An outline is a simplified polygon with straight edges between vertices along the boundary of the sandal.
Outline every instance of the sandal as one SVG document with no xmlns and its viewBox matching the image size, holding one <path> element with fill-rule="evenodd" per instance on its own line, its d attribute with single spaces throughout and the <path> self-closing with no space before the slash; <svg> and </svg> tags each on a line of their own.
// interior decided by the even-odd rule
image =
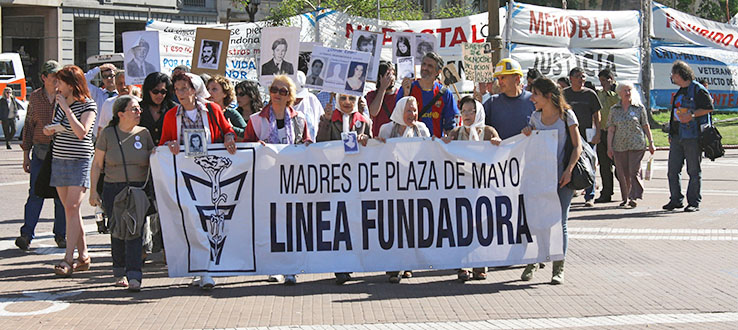
<svg viewBox="0 0 738 330">
<path fill-rule="evenodd" d="M 487 275 L 486 272 L 474 272 L 473 277 L 474 280 L 485 280 L 487 279 Z"/>
<path fill-rule="evenodd" d="M 74 271 L 86 271 L 90 269 L 91 264 L 91 260 L 89 256 L 89 254 L 87 257 L 83 258 L 80 256 L 77 260 L 74 265 Z"/>
<path fill-rule="evenodd" d="M 54 273 L 59 276 L 67 277 L 71 276 L 74 270 L 71 263 L 66 260 L 62 260 L 60 263 L 54 266 Z"/>
<path fill-rule="evenodd" d="M 406 271 L 402 274 L 402 278 L 412 278 L 413 276 L 413 275 L 412 271 Z"/>
</svg>

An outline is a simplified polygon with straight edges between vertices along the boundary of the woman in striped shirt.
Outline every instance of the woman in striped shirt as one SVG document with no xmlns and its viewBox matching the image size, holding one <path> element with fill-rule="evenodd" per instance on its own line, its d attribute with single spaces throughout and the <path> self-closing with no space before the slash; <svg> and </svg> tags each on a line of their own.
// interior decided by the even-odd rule
<svg viewBox="0 0 738 330">
<path fill-rule="evenodd" d="M 67 244 L 64 260 L 55 267 L 54 271 L 57 275 L 68 276 L 74 272 L 88 270 L 91 263 L 87 248 L 82 222 L 80 208 L 83 197 L 90 184 L 89 175 L 93 150 L 92 131 L 97 111 L 97 106 L 91 98 L 83 71 L 77 66 L 70 65 L 57 72 L 57 90 L 55 112 L 51 125 L 61 125 L 58 129 L 44 128 L 44 135 L 54 135 L 53 155 L 50 185 L 56 187 L 60 198 L 65 208 Z M 78 252 L 78 258 L 76 264 L 73 260 L 75 248 Z"/>
</svg>

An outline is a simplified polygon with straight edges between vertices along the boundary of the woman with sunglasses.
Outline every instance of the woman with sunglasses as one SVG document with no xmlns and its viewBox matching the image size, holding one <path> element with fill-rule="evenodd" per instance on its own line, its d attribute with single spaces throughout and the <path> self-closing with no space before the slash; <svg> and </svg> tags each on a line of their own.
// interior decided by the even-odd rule
<svg viewBox="0 0 738 330">
<path fill-rule="evenodd" d="M 245 121 L 247 123 L 251 115 L 260 111 L 264 105 L 259 88 L 259 83 L 255 81 L 245 80 L 238 83 L 235 87 L 236 99 L 238 106 L 237 110 Z"/>
<path fill-rule="evenodd" d="M 208 100 L 218 104 L 224 112 L 224 115 L 231 124 L 236 135 L 239 139 L 243 139 L 246 122 L 242 116 L 237 110 L 238 104 L 235 99 L 235 95 L 233 86 L 228 79 L 220 75 L 216 75 L 208 80 L 206 86 L 210 96 Z"/>
<path fill-rule="evenodd" d="M 156 146 L 146 128 L 139 126 L 142 111 L 137 100 L 130 95 L 122 95 L 115 100 L 113 106 L 113 118 L 101 132 L 97 139 L 95 153 L 90 176 L 93 186 L 96 186 L 100 178 L 100 173 L 104 168 L 103 200 L 94 188 L 90 193 L 89 201 L 92 206 L 100 206 L 116 221 L 120 215 L 113 212 L 113 206 L 116 195 L 128 186 L 127 181 L 134 187 L 143 187 L 148 180 L 149 170 L 149 156 Z M 142 249 L 143 237 L 127 240 L 122 240 L 111 236 L 111 250 L 113 262 L 113 273 L 116 279 L 115 285 L 135 292 L 140 290 L 142 279 Z"/>
<path fill-rule="evenodd" d="M 151 135 L 155 145 L 159 145 L 161 139 L 164 116 L 168 110 L 176 106 L 176 104 L 172 99 L 172 83 L 168 75 L 159 72 L 150 73 L 145 79 L 142 88 L 143 98 L 140 104 L 142 111 L 140 122 L 140 126 L 147 128 Z"/>
<path fill-rule="evenodd" d="M 307 122 L 303 114 L 293 109 L 296 98 L 296 86 L 290 77 L 283 75 L 276 75 L 269 89 L 270 97 L 270 102 L 258 113 L 251 115 L 246 128 L 245 137 L 245 142 L 255 142 L 260 141 L 264 143 L 277 144 L 309 144 L 313 142 L 311 137 L 307 128 Z"/>
</svg>

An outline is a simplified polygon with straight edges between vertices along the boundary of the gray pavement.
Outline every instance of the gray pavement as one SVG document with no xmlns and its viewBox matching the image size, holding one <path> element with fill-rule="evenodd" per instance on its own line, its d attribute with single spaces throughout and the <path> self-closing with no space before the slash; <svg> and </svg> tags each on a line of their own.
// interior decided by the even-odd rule
<svg viewBox="0 0 738 330">
<path fill-rule="evenodd" d="M 108 236 L 94 233 L 93 209 L 86 204 L 83 208 L 93 262 L 92 270 L 64 279 L 53 276 L 53 265 L 61 259 L 63 251 L 55 247 L 51 233 L 53 204 L 47 200 L 31 251 L 20 251 L 13 244 L 23 220 L 23 207 L 28 190 L 27 176 L 21 169 L 22 154 L 17 143 L 14 150 L 0 152 L 0 325 L 4 329 L 61 329 L 238 328 L 288 326 L 298 329 L 491 329 L 546 328 L 683 328 L 738 329 L 738 161 L 738 151 L 734 150 L 715 162 L 703 161 L 703 200 L 700 213 L 664 212 L 660 207 L 669 200 L 666 173 L 666 151 L 656 152 L 654 178 L 646 183 L 645 199 L 634 209 L 620 209 L 615 202 L 584 209 L 582 196 L 575 198 L 569 222 L 570 240 L 566 266 L 566 285 L 549 286 L 551 266 L 539 271 L 531 282 L 520 282 L 521 266 L 492 270 L 486 281 L 457 282 L 453 271 L 416 271 L 416 276 L 397 285 L 389 284 L 382 273 L 354 273 L 356 280 L 341 286 L 334 285 L 332 274 L 299 275 L 299 284 L 291 287 L 267 282 L 264 276 L 219 277 L 217 289 L 207 292 L 189 286 L 189 279 L 168 278 L 161 254 L 154 254 L 144 267 L 144 291 L 135 294 L 113 287 Z"/>
</svg>

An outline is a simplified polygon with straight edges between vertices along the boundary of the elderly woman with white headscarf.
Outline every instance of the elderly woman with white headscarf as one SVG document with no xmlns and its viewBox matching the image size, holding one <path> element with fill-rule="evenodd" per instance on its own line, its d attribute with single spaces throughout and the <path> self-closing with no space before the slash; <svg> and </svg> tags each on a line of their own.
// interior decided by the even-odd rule
<svg viewBox="0 0 738 330">
<path fill-rule="evenodd" d="M 403 137 L 431 137 L 429 130 L 424 123 L 418 120 L 418 107 L 417 100 L 412 96 L 406 96 L 397 101 L 390 118 L 390 122 L 385 124 L 380 127 L 379 135 L 375 138 L 383 142 L 390 138 Z"/>
<path fill-rule="evenodd" d="M 485 125 L 485 112 L 481 103 L 477 101 L 471 96 L 466 96 L 461 99 L 460 104 L 462 119 L 462 126 L 455 128 L 442 138 L 444 142 L 448 143 L 453 140 L 483 141 L 489 141 L 493 144 L 498 146 L 501 140 L 497 131 L 493 127 Z"/>
<path fill-rule="evenodd" d="M 317 142 L 336 140 L 342 140 L 341 133 L 356 132 L 358 141 L 363 145 L 372 137 L 372 122 L 358 111 L 358 97 L 353 95 L 339 94 L 337 98 L 338 103 L 338 107 L 331 112 L 326 112 L 320 119 L 318 131 L 316 138 Z"/>
</svg>

